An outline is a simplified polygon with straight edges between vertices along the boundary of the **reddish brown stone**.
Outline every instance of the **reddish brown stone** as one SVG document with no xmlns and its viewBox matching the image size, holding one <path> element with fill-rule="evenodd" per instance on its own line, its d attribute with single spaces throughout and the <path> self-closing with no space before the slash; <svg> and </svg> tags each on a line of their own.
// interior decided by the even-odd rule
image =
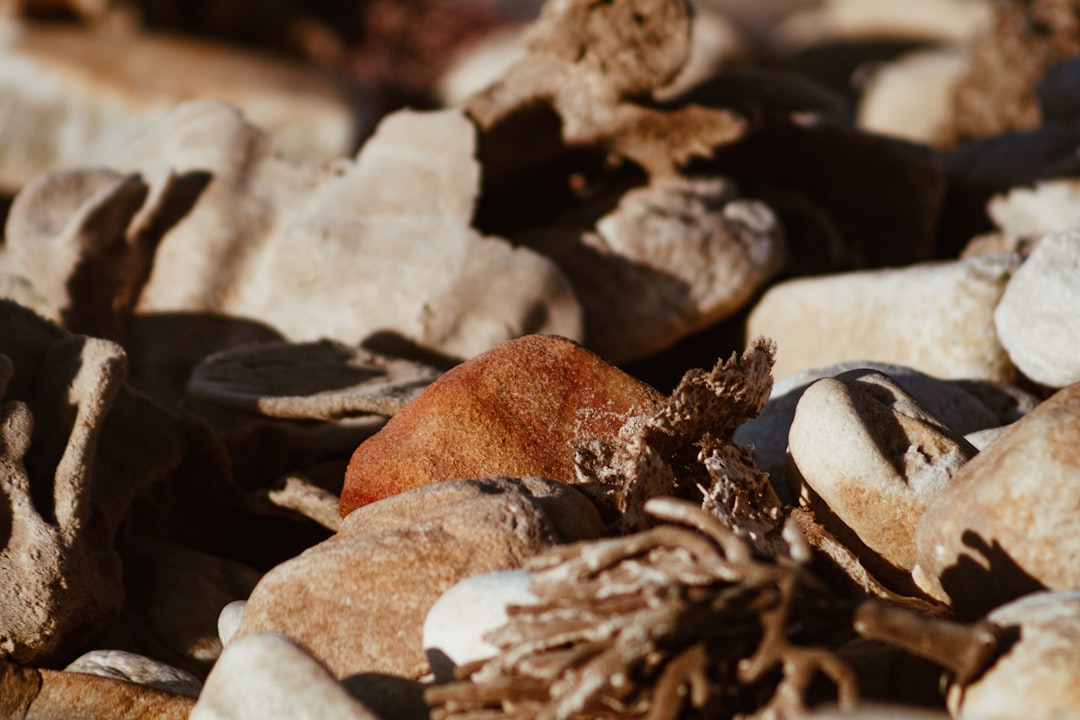
<svg viewBox="0 0 1080 720">
<path fill-rule="evenodd" d="M 391 495 L 440 480 L 505 476 L 539 476 L 563 482 L 574 481 L 574 439 L 612 438 L 630 415 L 651 413 L 662 399 L 660 393 L 571 341 L 555 336 L 530 335 L 505 343 L 449 371 L 393 417 L 381 431 L 357 447 L 347 468 L 340 506 L 342 516 L 356 508 Z"/>
</svg>

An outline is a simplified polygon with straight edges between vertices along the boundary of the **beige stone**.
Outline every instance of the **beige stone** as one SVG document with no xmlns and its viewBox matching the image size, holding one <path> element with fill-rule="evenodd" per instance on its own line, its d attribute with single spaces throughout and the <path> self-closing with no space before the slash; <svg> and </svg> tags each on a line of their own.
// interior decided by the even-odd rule
<svg viewBox="0 0 1080 720">
<path fill-rule="evenodd" d="M 108 165 L 134 138 L 170 112 L 180 102 L 210 96 L 234 103 L 273 136 L 276 146 L 295 159 L 320 160 L 348 155 L 355 148 L 357 121 L 345 90 L 318 72 L 280 59 L 218 44 L 145 33 L 128 35 L 96 34 L 69 26 L 5 25 L 0 33 L 0 93 L 5 97 L 4 142 L 0 147 L 0 187 L 15 190 L 44 172 L 60 168 Z"/>
<path fill-rule="evenodd" d="M 361 673 L 388 673 L 417 678 L 430 671 L 423 651 L 422 628 L 425 616 L 441 594 L 464 578 L 496 570 L 517 568 L 528 557 L 556 543 L 596 537 L 604 529 L 598 513 L 582 494 L 556 482 L 532 478 L 444 481 L 387 498 L 356 510 L 346 517 L 338 534 L 271 570 L 258 584 L 248 601 L 233 644 L 252 634 L 282 633 L 302 645 L 340 677 Z"/>
<path fill-rule="evenodd" d="M 992 611 L 987 619 L 1003 628 L 1003 635 L 1014 640 L 988 670 L 966 687 L 952 686 L 948 696 L 951 713 L 956 720 L 1056 720 L 1073 716 L 1080 705 L 1080 685 L 1077 681 L 1077 668 L 1080 664 L 1080 592 L 1074 590 L 1031 594 Z"/>
<path fill-rule="evenodd" d="M 1073 228 L 1044 236 L 1009 282 L 994 314 L 995 328 L 1011 359 L 1026 376 L 1044 385 L 1059 388 L 1080 381 L 1080 228 Z"/>
<path fill-rule="evenodd" d="M 1004 193 L 993 196 L 987 206 L 987 211 L 1003 235 L 1013 241 L 1038 239 L 1045 235 L 1080 225 L 1080 181 L 1069 178 L 1041 180 L 1031 187 L 1025 186 L 1015 187 Z"/>
<path fill-rule="evenodd" d="M 926 508 L 942 493 L 952 477 L 977 451 L 926 411 L 893 381 L 883 374 L 856 370 L 818 381 L 806 389 L 798 403 L 790 431 L 790 455 L 804 485 L 804 498 L 824 526 L 854 550 L 865 566 L 885 581 L 901 585 L 916 563 L 915 531 Z"/>
<path fill-rule="evenodd" d="M 350 695 L 326 667 L 300 646 L 284 637 L 271 634 L 258 634 L 238 639 L 228 647 L 208 677 L 203 693 L 191 711 L 190 720 L 265 720 L 269 718 L 303 718 L 311 720 L 379 720 L 364 704 Z"/>
<path fill-rule="evenodd" d="M 1059 590 L 1080 587 L 1080 545 L 1075 541 L 1080 531 L 1080 423 L 1080 385 L 1071 385 L 1052 396 L 1006 431 L 955 475 L 944 492 L 929 506 L 916 532 L 918 563 L 916 578 L 926 591 L 952 603 L 961 615 L 976 616 L 1026 593 L 1045 588 Z"/>
<path fill-rule="evenodd" d="M 851 360 L 872 361 L 904 365 L 943 379 L 963 378 L 1010 381 L 1016 372 L 994 329 L 993 312 L 1020 257 L 1012 255 L 989 255 L 958 261 L 919 264 L 899 269 L 884 269 L 791 280 L 771 287 L 748 318 L 747 336 L 765 335 L 775 339 L 779 348 L 775 373 L 781 377 L 803 370 Z"/>
</svg>

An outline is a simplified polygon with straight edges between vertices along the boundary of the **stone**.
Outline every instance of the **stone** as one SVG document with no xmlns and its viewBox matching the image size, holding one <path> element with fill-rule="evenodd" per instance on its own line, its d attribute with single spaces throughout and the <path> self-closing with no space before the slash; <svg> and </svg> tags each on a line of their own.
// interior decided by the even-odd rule
<svg viewBox="0 0 1080 720">
<path fill-rule="evenodd" d="M 470 577 L 456 584 L 439 597 L 428 613 L 423 626 L 423 648 L 438 683 L 454 679 L 454 669 L 473 662 L 488 659 L 498 654 L 498 648 L 485 640 L 485 634 L 508 622 L 508 606 L 537 604 L 538 598 L 528 589 L 533 574 L 522 570 L 506 570 Z"/>
<path fill-rule="evenodd" d="M 270 634 L 259 634 L 240 638 L 230 644 L 208 677 L 202 694 L 191 711 L 190 720 L 263 720 L 267 718 L 306 718 L 312 720 L 379 720 L 368 708 L 349 693 L 325 666 L 299 645 L 282 636 Z"/>
<path fill-rule="evenodd" d="M 994 314 L 994 320 L 998 335 L 1010 358 L 1027 377 L 1046 386 L 1058 388 L 1080 381 L 1080 253 L 1080 227 L 1053 233 L 1043 237 L 1009 282 Z"/>
<path fill-rule="evenodd" d="M 118 531 L 139 499 L 160 483 L 179 463 L 187 441 L 175 415 L 125 385 L 126 354 L 118 344 L 99 338 L 75 336 L 11 302 L 0 300 L 0 467 L 0 631 L 0 654 L 22 663 L 41 663 L 68 658 L 119 615 L 124 597 L 124 574 L 116 544 Z"/>
<path fill-rule="evenodd" d="M 879 373 L 858 370 L 819 380 L 803 391 L 790 430 L 790 455 L 802 484 L 800 494 L 822 525 L 855 552 L 865 567 L 885 582 L 905 592 L 913 587 L 909 576 L 916 563 L 915 531 L 923 512 L 944 491 L 952 477 L 977 451 L 925 410 L 893 380 Z"/>
<path fill-rule="evenodd" d="M 776 215 L 764 203 L 740 197 L 733 183 L 722 178 L 660 179 L 621 194 L 614 209 L 599 218 L 557 218 L 553 225 L 514 236 L 516 240 L 553 259 L 569 278 L 584 311 L 585 345 L 612 363 L 621 364 L 647 357 L 737 312 L 782 268 L 786 249 L 783 230 Z M 604 197 L 598 203 L 606 206 L 611 199 Z"/>
<path fill-rule="evenodd" d="M 0 186 L 12 192 L 39 175 L 56 168 L 89 167 L 109 164 L 132 139 L 169 113 L 176 104 L 201 97 L 214 97 L 234 103 L 271 134 L 277 147 L 293 159 L 322 160 L 348 155 L 355 149 L 357 120 L 345 91 L 326 76 L 293 63 L 223 45 L 149 33 L 118 36 L 90 33 L 76 27 L 25 24 L 6 27 L 0 38 L 0 91 L 6 99 L 5 141 L 0 148 Z"/>
<path fill-rule="evenodd" d="M 994 310 L 1014 269 L 1020 264 L 1018 255 L 988 255 L 961 261 L 922 263 L 903 268 L 855 272 L 785 281 L 769 289 L 750 314 L 746 336 L 764 335 L 775 339 L 780 350 L 775 371 L 780 378 L 801 370 L 851 360 L 874 361 L 904 365 L 943 379 L 957 378 L 1011 381 L 1016 371 L 998 338 L 993 321 Z"/>
<path fill-rule="evenodd" d="M 628 417 L 654 410 L 662 399 L 659 392 L 635 379 L 584 348 L 562 337 L 531 335 L 508 342 L 445 373 L 386 423 L 384 428 L 357 447 L 347 467 L 339 510 L 343 516 L 364 504 L 407 490 L 442 480 L 481 477 L 534 475 L 568 483 L 576 481 L 573 444 L 574 440 L 614 438 Z"/>
<path fill-rule="evenodd" d="M 198 697 L 202 687 L 201 681 L 193 675 L 180 669 L 146 656 L 120 650 L 93 650 L 80 656 L 64 668 L 65 672 L 83 673 L 123 680 L 139 685 L 191 697 Z"/>
<path fill-rule="evenodd" d="M 775 384 L 768 402 L 758 417 L 749 420 L 734 430 L 733 440 L 740 444 L 753 446 L 759 467 L 769 473 L 773 486 L 782 497 L 791 501 L 785 480 L 789 429 L 802 393 L 816 380 L 854 371 L 876 372 L 887 376 L 929 413 L 956 434 L 967 436 L 978 432 L 995 430 L 1020 418 L 1040 402 L 1040 398 L 1011 385 L 987 381 L 967 380 L 943 380 L 905 366 L 867 361 L 848 361 L 824 367 L 801 371 L 778 380 Z"/>
<path fill-rule="evenodd" d="M 339 678 L 360 673 L 394 674 L 416 679 L 430 672 L 421 640 L 424 619 L 439 597 L 454 584 L 474 575 L 520 567 L 525 559 L 554 544 L 598 537 L 604 526 L 594 506 L 580 492 L 554 481 L 535 478 L 492 478 L 441 482 L 414 489 L 362 507 L 347 515 L 338 534 L 269 571 L 252 592 L 231 645 L 252 634 L 280 633 L 304 646 Z"/>
<path fill-rule="evenodd" d="M 237 600 L 229 603 L 223 607 L 219 615 L 217 624 L 219 639 L 223 647 L 227 645 L 235 634 L 240 625 L 246 605 L 246 600 Z"/>
<path fill-rule="evenodd" d="M 1014 242 L 1037 240 L 1048 234 L 1067 229 L 1080 224 L 1080 182 L 1070 178 L 1055 178 L 1036 181 L 1032 187 L 1023 186 L 1015 187 L 993 197 L 988 204 L 987 211 L 996 226 L 1004 236 Z"/>
<path fill-rule="evenodd" d="M 962 468 L 927 510 L 916 531 L 917 563 L 915 578 L 925 591 L 950 604 L 960 616 L 975 617 L 1024 594 L 1043 589 L 1062 590 L 1080 587 L 1080 547 L 1075 540 L 1080 529 L 1080 452 L 1080 425 L 1075 421 L 1080 413 L 1080 384 L 1063 388 L 1018 421 Z"/>
<path fill-rule="evenodd" d="M 1076 670 L 1080 660 L 1080 591 L 1037 592 L 995 609 L 986 618 L 1001 627 L 1014 641 L 983 674 L 966 686 L 953 685 L 947 696 L 952 717 L 958 720 L 1010 720 L 1021 717 L 1032 720 L 1050 720 L 1072 716 L 1080 705 L 1080 685 L 1076 681 Z"/>
</svg>

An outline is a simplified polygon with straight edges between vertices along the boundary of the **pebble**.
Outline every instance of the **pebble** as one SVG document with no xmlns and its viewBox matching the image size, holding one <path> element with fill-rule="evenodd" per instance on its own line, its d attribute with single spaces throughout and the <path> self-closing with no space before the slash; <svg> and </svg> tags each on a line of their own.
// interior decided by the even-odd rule
<svg viewBox="0 0 1080 720">
<path fill-rule="evenodd" d="M 93 650 L 82 655 L 65 667 L 63 671 L 89 674 L 119 679 L 140 685 L 192 697 L 198 697 L 203 684 L 193 675 L 187 672 L 146 656 L 121 650 Z"/>
<path fill-rule="evenodd" d="M 924 409 L 893 380 L 879 373 L 856 370 L 817 381 L 805 390 L 798 404 L 790 431 L 790 455 L 804 486 L 800 491 L 820 522 L 858 555 L 866 567 L 884 581 L 907 590 L 912 584 L 908 575 L 916 563 L 915 530 L 924 510 L 938 497 L 953 476 L 977 451 Z"/>
<path fill-rule="evenodd" d="M 948 695 L 950 710 L 955 720 L 1057 720 L 1074 716 L 1080 706 L 1080 685 L 1077 681 L 1077 669 L 1080 665 L 1080 591 L 1037 592 L 995 609 L 986 618 L 1004 628 L 1004 636 L 1013 638 L 1013 642 L 985 673 L 965 687 L 953 686 Z"/>
<path fill-rule="evenodd" d="M 267 572 L 251 594 L 232 645 L 249 634 L 282 633 L 304 646 L 340 677 L 363 672 L 396 674 L 408 678 L 419 678 L 431 671 L 424 652 L 423 621 L 443 592 L 463 579 L 488 572 L 518 568 L 527 558 L 555 544 L 598 537 L 604 526 L 593 504 L 574 489 L 553 481 L 534 478 L 493 478 L 441 482 L 404 492 L 358 509 L 346 517 L 338 534 Z"/>
<path fill-rule="evenodd" d="M 928 507 L 916 531 L 917 557 L 916 580 L 927 593 L 950 602 L 961 616 L 975 617 L 1031 591 L 1042 589 L 1063 590 L 1080 586 L 1080 518 L 1076 512 L 1080 499 L 1080 385 L 1072 385 L 1056 393 L 1016 423 L 956 473 L 941 495 Z"/>
<path fill-rule="evenodd" d="M 994 314 L 995 327 L 1003 345 L 1014 363 L 1027 377 L 1046 386 L 1058 388 L 1080 381 L 1080 228 L 1072 228 L 1044 236 L 1009 282 Z"/>
<path fill-rule="evenodd" d="M 228 644 L 238 629 L 240 625 L 246 605 L 246 600 L 236 600 L 225 605 L 222 609 L 218 617 L 217 626 L 219 639 L 223 647 Z"/>
<path fill-rule="evenodd" d="M 512 340 L 445 373 L 393 417 L 382 430 L 361 444 L 352 456 L 346 472 L 340 505 L 342 516 L 370 502 L 407 490 L 447 479 L 534 475 L 569 483 L 576 481 L 573 442 L 578 439 L 612 439 L 629 416 L 656 409 L 661 394 L 566 338 L 534 335 Z"/>
<path fill-rule="evenodd" d="M 791 280 L 775 285 L 767 291 L 748 318 L 747 337 L 762 335 L 775 339 L 779 349 L 774 372 L 779 378 L 802 370 L 852 360 L 875 361 L 908 366 L 938 377 L 1011 381 L 1016 371 L 998 338 L 992 315 L 1009 279 L 1019 263 L 1018 255 L 996 254 L 956 261 L 918 264 L 898 269 L 874 270 Z"/>
<path fill-rule="evenodd" d="M 423 646 L 437 681 L 452 681 L 455 668 L 469 663 L 494 657 L 498 652 L 497 648 L 485 639 L 485 634 L 505 624 L 508 619 L 507 606 L 535 604 L 539 599 L 528 590 L 533 573 L 520 570 L 506 570 L 475 576 L 464 580 L 447 590 L 434 604 L 426 617 L 423 628 Z"/>
</svg>

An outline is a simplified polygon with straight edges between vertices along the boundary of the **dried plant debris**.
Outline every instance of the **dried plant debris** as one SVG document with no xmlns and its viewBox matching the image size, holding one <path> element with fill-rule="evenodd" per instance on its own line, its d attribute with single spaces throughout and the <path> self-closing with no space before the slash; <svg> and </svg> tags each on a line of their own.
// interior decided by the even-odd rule
<svg viewBox="0 0 1080 720">
<path fill-rule="evenodd" d="M 775 343 L 761 337 L 751 342 L 744 354 L 717 363 L 711 371 L 691 369 L 659 410 L 651 415 L 630 418 L 619 431 L 619 439 L 612 443 L 585 439 L 576 446 L 576 469 L 580 486 L 622 530 L 640 529 L 646 522 L 642 507 L 647 498 L 664 495 L 692 496 L 704 491 L 711 507 L 724 516 L 749 520 L 748 512 L 764 532 L 754 542 L 768 542 L 765 537 L 778 531 L 780 505 L 764 473 L 756 467 L 752 451 L 735 445 L 727 438 L 732 430 L 762 411 L 771 390 Z M 758 501 L 746 501 L 746 493 L 756 497 Z"/>
<path fill-rule="evenodd" d="M 690 12 L 685 0 L 616 0 L 600 3 L 583 0 L 556 0 L 546 3 L 538 21 L 530 27 L 524 41 L 525 54 L 500 80 L 468 100 L 465 109 L 485 133 L 497 132 L 499 124 L 515 125 L 519 133 L 533 133 L 536 125 L 520 121 L 531 113 L 543 117 L 542 107 L 555 112 L 560 120 L 561 141 L 568 146 L 596 146 L 638 165 L 653 176 L 670 176 L 694 157 L 708 157 L 716 147 L 741 137 L 745 126 L 741 118 L 727 111 L 692 105 L 666 112 L 648 104 L 649 94 L 673 81 L 688 59 L 690 44 Z M 513 157 L 502 157 L 501 162 L 514 163 Z"/>
<path fill-rule="evenodd" d="M 211 356 L 195 368 L 187 387 L 188 396 L 264 417 L 301 420 L 332 420 L 364 414 L 392 415 L 440 375 L 438 370 L 419 363 L 389 357 L 340 343 L 325 341 L 295 344 L 283 342 L 240 346 Z"/>
<path fill-rule="evenodd" d="M 648 512 L 666 523 L 631 536 L 564 546 L 532 558 L 526 566 L 536 574 L 529 587 L 540 603 L 510 609 L 510 621 L 487 636 L 502 652 L 477 666 L 459 668 L 459 681 L 429 688 L 426 695 L 436 720 L 610 718 L 775 718 L 800 713 L 818 691 L 850 708 L 858 694 L 852 671 L 826 646 L 849 634 L 850 620 L 842 614 L 825 586 L 806 570 L 802 545 L 788 556 L 759 560 L 752 546 L 709 513 L 684 501 L 665 498 L 649 501 Z"/>
</svg>

